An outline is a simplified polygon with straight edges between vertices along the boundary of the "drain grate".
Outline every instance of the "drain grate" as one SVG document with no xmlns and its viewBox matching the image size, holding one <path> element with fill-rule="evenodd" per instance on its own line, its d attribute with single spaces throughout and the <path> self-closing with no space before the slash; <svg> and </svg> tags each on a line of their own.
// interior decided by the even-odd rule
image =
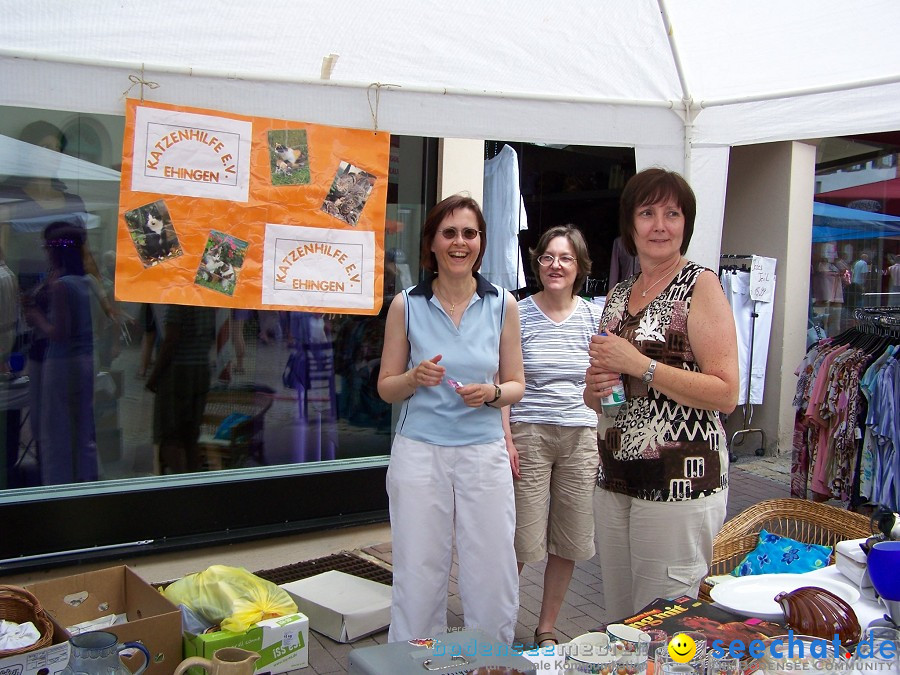
<svg viewBox="0 0 900 675">
<path fill-rule="evenodd" d="M 392 585 L 392 572 L 386 569 L 351 553 L 344 552 L 323 557 L 284 566 L 267 570 L 255 571 L 255 575 L 276 584 L 281 584 L 299 580 L 332 570 L 339 571 L 387 585 Z"/>
</svg>

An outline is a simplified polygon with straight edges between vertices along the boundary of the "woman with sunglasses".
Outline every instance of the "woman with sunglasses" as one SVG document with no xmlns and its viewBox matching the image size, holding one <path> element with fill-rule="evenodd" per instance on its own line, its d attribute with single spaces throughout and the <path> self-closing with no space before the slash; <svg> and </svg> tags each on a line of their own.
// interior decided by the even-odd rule
<svg viewBox="0 0 900 675">
<path fill-rule="evenodd" d="M 389 642 L 431 637 L 447 630 L 447 596 L 454 532 L 459 564 L 458 580 L 466 627 L 478 628 L 506 644 L 512 643 L 518 610 L 518 582 L 514 547 L 515 503 L 500 409 L 522 398 L 524 384 L 518 310 L 512 295 L 477 274 L 485 249 L 485 220 L 477 203 L 469 197 L 455 194 L 436 205 L 427 215 L 422 233 L 422 262 L 429 274 L 421 283 L 396 295 L 388 311 L 377 392 L 387 403 L 403 402 L 392 447 L 387 479 L 391 521 L 394 577 Z"/>
<path fill-rule="evenodd" d="M 524 397 L 503 415 L 510 420 L 507 447 L 514 477 L 517 516 L 515 542 L 519 573 L 526 563 L 547 559 L 544 575 L 542 604 L 534 641 L 538 647 L 559 642 L 553 630 L 577 561 L 588 560 L 595 555 L 594 541 L 593 492 L 597 477 L 599 460 L 596 438 L 597 415 L 583 401 L 590 338 L 598 330 L 601 308 L 577 296 L 592 266 L 583 234 L 571 224 L 547 230 L 530 252 L 532 269 L 538 281 L 539 292 L 519 302 L 526 387 Z"/>
</svg>

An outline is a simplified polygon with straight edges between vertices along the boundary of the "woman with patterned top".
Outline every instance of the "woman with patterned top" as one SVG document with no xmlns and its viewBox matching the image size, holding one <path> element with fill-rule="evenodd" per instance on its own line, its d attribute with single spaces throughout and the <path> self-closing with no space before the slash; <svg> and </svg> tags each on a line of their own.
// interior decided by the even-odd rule
<svg viewBox="0 0 900 675">
<path fill-rule="evenodd" d="M 627 248 L 639 257 L 642 273 L 620 283 L 609 293 L 601 321 L 601 332 L 591 338 L 584 402 L 599 413 L 602 399 L 622 376 L 627 398 L 611 426 L 599 432 L 600 468 L 594 508 L 607 613 L 614 617 L 627 616 L 655 599 L 697 594 L 712 554 L 712 540 L 724 521 L 728 482 L 728 450 L 719 412 L 729 413 L 736 407 L 739 385 L 736 334 L 732 313 L 715 273 L 683 258 L 692 236 L 696 209 L 695 195 L 679 174 L 652 167 L 637 174 L 625 185 L 620 202 L 620 231 Z"/>
<path fill-rule="evenodd" d="M 585 369 L 588 365 L 588 343 L 599 327 L 600 308 L 577 296 L 592 267 L 584 237 L 573 225 L 555 226 L 544 233 L 530 254 L 532 269 L 538 281 L 539 292 L 519 302 L 526 393 L 520 402 L 504 410 L 504 422 L 509 421 L 506 441 L 513 472 L 517 511 L 515 545 L 520 574 L 524 564 L 547 558 L 540 615 L 534 641 L 539 647 L 558 642 L 553 629 L 577 561 L 590 559 L 595 555 L 594 540 L 593 494 L 599 462 L 596 439 L 597 415 L 583 403 Z"/>
</svg>

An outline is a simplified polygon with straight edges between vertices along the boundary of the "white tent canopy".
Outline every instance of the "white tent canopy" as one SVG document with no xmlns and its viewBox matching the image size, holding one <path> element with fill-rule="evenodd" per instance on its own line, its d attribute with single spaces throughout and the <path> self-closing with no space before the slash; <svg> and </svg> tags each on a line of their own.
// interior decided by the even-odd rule
<svg viewBox="0 0 900 675">
<path fill-rule="evenodd" d="M 658 163 L 687 173 L 699 196 L 698 231 L 718 232 L 721 222 L 729 146 L 889 130 L 900 121 L 900 3 L 890 0 L 564 0 L 551 3 L 532 0 L 379 0 L 345 3 L 274 0 L 263 4 L 240 2 L 97 0 L 88 3 L 0 0 L 0 104 L 118 114 L 123 111 L 123 94 L 179 104 L 359 128 L 378 128 L 400 134 L 636 147 L 638 167 Z M 329 80 L 323 80 L 323 59 L 336 54 Z M 129 76 L 158 84 L 158 88 L 131 84 Z M 702 244 L 718 252 L 718 237 Z"/>
<path fill-rule="evenodd" d="M 120 172 L 45 148 L 5 136 L 0 134 L 0 175 L 19 177 L 46 177 L 51 170 L 54 177 L 63 181 L 79 181 L 83 180 L 120 182 Z"/>
</svg>

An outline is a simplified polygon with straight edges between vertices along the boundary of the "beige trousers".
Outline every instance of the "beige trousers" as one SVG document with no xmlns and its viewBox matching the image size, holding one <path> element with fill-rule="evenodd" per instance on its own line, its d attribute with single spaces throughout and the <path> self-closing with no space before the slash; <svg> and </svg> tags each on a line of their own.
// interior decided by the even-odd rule
<svg viewBox="0 0 900 675">
<path fill-rule="evenodd" d="M 624 619 L 657 598 L 672 598 L 684 595 L 697 596 L 700 583 L 707 573 L 712 554 L 712 541 L 724 522 L 726 511 L 727 489 L 708 497 L 680 502 L 657 502 L 633 498 L 598 487 L 594 495 L 596 544 L 599 554 L 604 590 L 605 607 L 610 620 Z"/>
</svg>

